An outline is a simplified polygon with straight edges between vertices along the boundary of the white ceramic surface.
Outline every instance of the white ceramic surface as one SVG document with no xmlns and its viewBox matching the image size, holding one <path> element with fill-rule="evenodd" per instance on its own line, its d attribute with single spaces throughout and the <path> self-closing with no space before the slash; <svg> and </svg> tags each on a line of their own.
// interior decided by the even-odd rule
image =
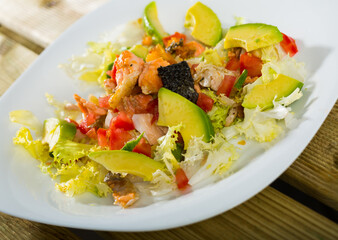
<svg viewBox="0 0 338 240">
<path fill-rule="evenodd" d="M 230 209 L 249 199 L 263 189 L 288 168 L 309 142 L 321 125 L 337 98 L 338 86 L 338 51 L 337 46 L 338 32 L 336 31 L 338 2 L 327 0 L 316 1 L 300 0 L 270 1 L 272 0 L 202 1 L 214 10 L 219 17 L 224 28 L 234 24 L 233 16 L 243 16 L 253 22 L 262 22 L 278 26 L 281 31 L 295 38 L 299 47 L 297 59 L 306 62 L 309 76 L 305 85 L 304 97 L 292 106 L 301 120 L 297 128 L 290 131 L 274 146 L 267 151 L 253 154 L 248 160 L 239 160 L 236 173 L 225 179 L 174 199 L 155 203 L 148 206 L 122 210 L 106 201 L 89 198 L 70 199 L 55 191 L 53 182 L 36 167 L 39 164 L 21 149 L 12 145 L 12 138 L 19 126 L 9 123 L 8 114 L 11 110 L 26 109 L 36 114 L 41 121 L 52 114 L 53 110 L 47 106 L 44 96 L 45 91 L 54 94 L 58 100 L 71 100 L 74 93 L 82 94 L 89 91 L 78 82 L 70 79 L 56 66 L 67 60 L 73 54 L 83 53 L 87 41 L 96 40 L 100 34 L 128 21 L 141 17 L 144 6 L 150 1 L 125 0 L 123 1 L 113 1 L 84 17 L 67 30 L 57 41 L 47 48 L 25 73 L 20 77 L 0 99 L 0 211 L 15 216 L 49 224 L 79 228 L 102 230 L 131 231 L 157 230 L 175 227 L 193 223 L 214 216 Z M 171 0 L 169 1 L 157 1 L 159 17 L 166 30 L 170 33 L 183 30 L 183 25 L 185 12 L 195 1 Z"/>
</svg>

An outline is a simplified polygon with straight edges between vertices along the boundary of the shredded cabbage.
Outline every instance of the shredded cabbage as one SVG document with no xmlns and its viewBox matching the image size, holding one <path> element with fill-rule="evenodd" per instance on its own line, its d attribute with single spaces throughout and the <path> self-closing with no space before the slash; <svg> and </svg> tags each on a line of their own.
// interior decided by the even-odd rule
<svg viewBox="0 0 338 240">
<path fill-rule="evenodd" d="M 16 111 L 11 111 L 9 114 L 10 121 L 29 127 L 36 132 L 37 135 L 41 135 L 42 124 L 41 123 L 37 117 L 30 111 L 26 110 L 14 110 Z"/>
</svg>

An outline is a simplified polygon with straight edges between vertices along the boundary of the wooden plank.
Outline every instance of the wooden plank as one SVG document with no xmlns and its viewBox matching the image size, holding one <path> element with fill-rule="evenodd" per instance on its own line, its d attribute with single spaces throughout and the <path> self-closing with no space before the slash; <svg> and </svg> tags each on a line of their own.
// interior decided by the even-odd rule
<svg viewBox="0 0 338 240">
<path fill-rule="evenodd" d="M 43 224 L 21 219 L 6 215 L 0 212 L 0 239 L 5 240 L 21 239 L 23 240 L 38 239 L 59 240 L 57 239 L 72 240 L 76 240 L 80 239 L 73 233 L 69 229 L 61 227 L 57 227 L 49 225 Z"/>
<path fill-rule="evenodd" d="M 334 107 L 323 124 L 310 143 L 294 163 L 280 178 L 285 181 L 331 207 L 338 210 L 338 103 L 337 101 Z"/>
<path fill-rule="evenodd" d="M 131 233 L 111 232 L 101 233 L 102 236 L 108 236 L 114 239 L 133 240 L 145 240 L 160 239 L 164 240 L 185 239 L 336 239 L 338 235 L 338 228 L 336 224 L 277 191 L 269 187 L 262 192 L 243 204 L 229 211 L 211 219 L 185 227 L 168 230 L 143 233 Z"/>
<path fill-rule="evenodd" d="M 55 40 L 58 35 L 83 14 L 89 12 L 105 2 L 107 0 L 99 0 L 95 1 L 85 0 L 74 0 L 70 1 L 52 0 L 0 0 L 0 24 L 4 25 L 12 31 L 19 33 L 41 46 L 46 46 Z M 337 164 L 337 110 L 332 110 L 336 113 L 332 113 L 319 132 L 304 152 L 282 177 L 283 180 L 332 207 L 337 208 L 338 197 Z"/>
<path fill-rule="evenodd" d="M 67 1 L 61 0 L 0 0 L 0 24 L 4 25 L 7 28 L 44 47 L 48 46 L 55 39 L 69 26 L 83 15 L 88 12 L 93 10 L 108 0 L 98 0 L 94 1 L 90 0 L 71 0 Z"/>
<path fill-rule="evenodd" d="M 230 239 L 290 239 L 295 238 L 318 239 L 334 239 L 338 234 L 337 225 L 331 221 L 296 202 L 273 189 L 269 187 L 256 196 L 243 204 L 232 210 L 213 218 L 190 226 L 164 231 L 159 231 L 147 233 L 98 233 L 105 237 L 112 237 L 116 239 L 217 239 L 226 237 Z M 76 239 L 76 237 L 65 228 L 55 227 L 36 223 L 11 217 L 1 214 L 0 217 L 0 239 L 27 239 L 32 238 L 53 239 L 52 236 L 63 239 Z M 15 69 L 14 75 L 8 75 L 9 81 L 14 81 L 15 75 L 20 75 L 24 68 L 16 68 L 17 62 L 14 60 L 21 59 L 25 54 L 33 56 L 31 59 L 27 58 L 25 64 L 28 65 L 35 59 L 36 54 L 25 48 L 14 41 L 0 35 L 4 46 L 9 46 L 0 51 L 4 54 L 0 56 L 0 69 Z M 13 51 L 11 58 L 6 57 L 10 51 Z"/>
<path fill-rule="evenodd" d="M 10 39 L 1 34 L 0 35 L 0 93 L 0 97 L 4 93 L 7 88 L 13 83 L 15 79 L 19 77 L 26 68 L 36 59 L 37 55 L 31 51 L 27 49 L 13 40 Z"/>
</svg>

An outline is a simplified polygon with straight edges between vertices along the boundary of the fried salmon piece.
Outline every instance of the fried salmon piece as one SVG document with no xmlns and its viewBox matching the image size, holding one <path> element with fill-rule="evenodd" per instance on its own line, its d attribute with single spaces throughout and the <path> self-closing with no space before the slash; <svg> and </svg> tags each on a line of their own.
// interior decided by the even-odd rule
<svg viewBox="0 0 338 240">
<path fill-rule="evenodd" d="M 114 203 L 115 205 L 119 205 L 124 208 L 126 208 L 130 206 L 136 202 L 139 198 L 138 193 L 137 193 L 135 188 L 131 181 L 126 177 L 122 177 L 122 175 L 118 173 L 114 173 L 110 172 L 105 176 L 104 182 L 105 181 L 112 190 L 113 192 L 112 196 L 114 197 Z"/>
<path fill-rule="evenodd" d="M 138 78 L 141 73 L 143 69 L 144 63 L 143 59 L 138 57 L 129 51 L 123 51 L 120 55 L 116 60 L 114 64 L 114 67 L 116 70 L 115 78 L 116 82 L 116 86 L 114 94 L 113 93 L 110 99 L 109 98 L 109 103 L 112 108 L 115 109 L 123 97 L 130 95 L 137 82 Z"/>
<path fill-rule="evenodd" d="M 141 87 L 143 95 L 144 94 L 148 94 L 157 93 L 159 90 L 163 85 L 162 81 L 158 75 L 158 73 L 157 69 L 162 66 L 163 67 L 170 65 L 167 61 L 163 60 L 161 57 L 146 63 L 145 62 L 143 70 L 140 76 L 138 81 L 138 85 Z"/>
</svg>

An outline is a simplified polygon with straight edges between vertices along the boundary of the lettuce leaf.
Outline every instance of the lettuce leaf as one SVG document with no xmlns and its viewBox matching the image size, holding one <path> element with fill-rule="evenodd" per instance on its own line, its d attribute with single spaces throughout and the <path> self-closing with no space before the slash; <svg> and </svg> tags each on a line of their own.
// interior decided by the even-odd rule
<svg viewBox="0 0 338 240">
<path fill-rule="evenodd" d="M 173 127 L 169 127 L 167 134 L 158 139 L 159 144 L 156 148 L 154 154 L 154 159 L 158 161 L 163 161 L 165 164 L 169 172 L 172 176 L 175 176 L 175 171 L 178 167 L 179 169 L 179 164 L 173 153 L 176 148 L 177 147 L 176 142 L 178 138 L 178 133 L 180 130 L 182 126 L 182 124 Z"/>
<path fill-rule="evenodd" d="M 30 128 L 34 131 L 35 131 L 37 135 L 41 135 L 42 131 L 42 125 L 38 118 L 31 112 L 27 110 L 14 110 L 16 111 L 11 111 L 9 114 L 10 121 L 13 122 L 18 123 L 22 125 L 26 126 Z"/>
<path fill-rule="evenodd" d="M 222 99 L 221 97 L 217 96 L 216 95 L 214 91 L 210 90 L 202 90 L 203 94 L 204 93 L 210 97 L 214 100 L 214 104 L 212 109 L 207 114 L 209 117 L 214 128 L 215 132 L 217 132 L 221 130 L 225 126 L 225 122 L 230 106 L 225 103 Z"/>
<path fill-rule="evenodd" d="M 63 164 L 71 165 L 81 158 L 86 156 L 91 152 L 96 150 L 96 146 L 94 145 L 84 144 L 75 142 L 68 140 L 63 140 L 65 141 L 61 141 L 56 144 L 53 152 L 54 160 L 54 164 L 56 164 L 56 166 Z"/>
<path fill-rule="evenodd" d="M 244 134 L 247 139 L 253 139 L 259 142 L 269 142 L 279 136 L 283 131 L 282 127 L 277 124 L 276 119 L 270 117 L 265 115 L 259 108 L 253 109 L 246 109 L 245 107 L 244 112 L 245 117 L 243 122 L 239 122 L 234 126 L 240 134 Z"/>
<path fill-rule="evenodd" d="M 189 184 L 194 185 L 200 182 L 209 178 L 214 175 L 220 176 L 224 176 L 224 175 L 232 164 L 234 160 L 238 158 L 238 154 L 234 146 L 226 141 L 225 137 L 221 134 L 216 134 L 212 142 L 206 143 L 200 138 L 193 138 L 190 142 L 185 155 L 185 161 L 181 162 L 181 166 L 185 171 L 189 179 Z"/>
<path fill-rule="evenodd" d="M 292 58 L 287 55 L 282 59 L 279 61 L 273 61 L 263 64 L 262 69 L 262 74 L 261 78 L 263 83 L 267 83 L 275 79 L 278 74 L 283 74 L 290 77 L 302 82 L 304 82 L 306 75 L 305 64 L 301 62 L 297 62 L 294 58 Z"/>
<path fill-rule="evenodd" d="M 16 137 L 13 138 L 13 143 L 16 145 L 20 145 L 24 147 L 30 154 L 32 157 L 42 162 L 46 162 L 50 159 L 49 152 L 49 148 L 48 144 L 44 144 L 41 140 L 33 140 L 33 138 L 29 129 L 25 127 L 23 127 L 17 132 Z"/>
<path fill-rule="evenodd" d="M 87 161 L 85 165 L 80 166 L 76 164 L 69 166 L 63 165 L 57 172 L 54 177 L 60 176 L 60 183 L 56 183 L 55 187 L 62 192 L 71 197 L 75 195 L 81 194 L 85 192 L 90 192 L 100 197 L 105 197 L 111 190 L 108 185 L 104 182 L 104 178 L 108 171 L 102 166 L 92 161 Z"/>
<path fill-rule="evenodd" d="M 133 150 L 140 141 L 142 138 L 144 134 L 144 132 L 138 136 L 137 139 L 130 141 L 125 144 L 121 150 L 129 151 L 133 151 Z"/>
</svg>

